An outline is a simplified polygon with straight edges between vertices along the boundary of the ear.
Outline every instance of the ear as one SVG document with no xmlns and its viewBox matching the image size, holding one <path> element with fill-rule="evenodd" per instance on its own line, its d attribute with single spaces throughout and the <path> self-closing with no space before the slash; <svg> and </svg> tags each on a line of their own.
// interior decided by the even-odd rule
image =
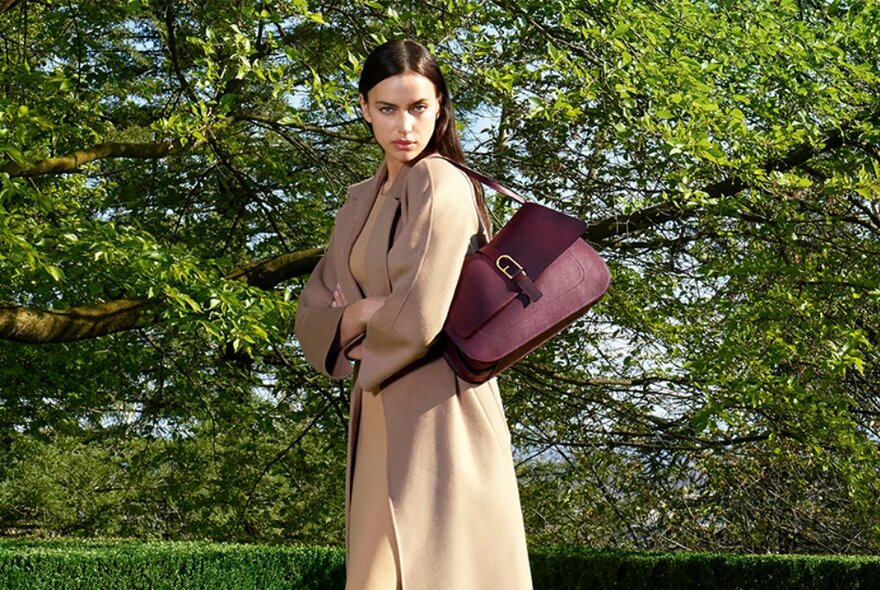
<svg viewBox="0 0 880 590">
<path fill-rule="evenodd" d="M 363 94 L 359 92 L 359 101 L 361 109 L 362 115 L 368 123 L 372 123 L 371 116 L 369 112 L 368 104 Z"/>
</svg>

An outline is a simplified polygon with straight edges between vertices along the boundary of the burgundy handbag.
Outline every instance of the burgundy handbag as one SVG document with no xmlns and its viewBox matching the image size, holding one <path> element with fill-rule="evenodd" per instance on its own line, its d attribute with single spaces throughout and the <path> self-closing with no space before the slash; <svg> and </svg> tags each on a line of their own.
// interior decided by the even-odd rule
<svg viewBox="0 0 880 590">
<path fill-rule="evenodd" d="M 585 222 L 520 197 L 495 181 L 457 162 L 449 160 L 472 178 L 521 203 L 521 207 L 491 241 L 466 257 L 444 329 L 446 335 L 443 355 L 456 374 L 470 383 L 482 383 L 496 376 L 571 324 L 603 296 L 609 286 L 610 274 L 603 260 L 582 237 L 587 227 Z"/>
</svg>

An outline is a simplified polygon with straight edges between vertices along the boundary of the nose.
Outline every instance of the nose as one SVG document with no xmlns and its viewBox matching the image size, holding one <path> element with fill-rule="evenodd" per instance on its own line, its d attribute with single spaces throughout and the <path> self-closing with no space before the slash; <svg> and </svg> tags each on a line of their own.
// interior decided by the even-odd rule
<svg viewBox="0 0 880 590">
<path fill-rule="evenodd" d="M 414 128 L 414 124 L 415 118 L 412 113 L 406 111 L 402 111 L 402 115 L 399 124 L 399 129 L 401 133 L 406 133 L 410 131 Z"/>
</svg>

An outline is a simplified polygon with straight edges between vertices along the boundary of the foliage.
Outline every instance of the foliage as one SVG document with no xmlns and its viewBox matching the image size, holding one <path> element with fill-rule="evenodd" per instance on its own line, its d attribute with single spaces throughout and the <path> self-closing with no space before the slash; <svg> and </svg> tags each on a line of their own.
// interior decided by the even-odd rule
<svg viewBox="0 0 880 590">
<path fill-rule="evenodd" d="M 344 551 L 341 547 L 240 545 L 227 543 L 106 541 L 4 541 L 0 541 L 0 581 L 5 589 L 76 588 L 176 590 L 236 588 L 344 588 Z M 817 590 L 872 587 L 880 568 L 877 557 L 780 556 L 691 553 L 628 552 L 617 550 L 589 550 L 561 546 L 536 548 L 529 553 L 535 587 L 549 590 L 665 588 L 679 590 L 710 588 L 720 590 Z"/>
<path fill-rule="evenodd" d="M 306 366 L 289 332 L 307 253 L 324 244 L 348 185 L 373 173 L 381 155 L 355 111 L 358 69 L 369 49 L 383 39 L 408 36 L 423 40 L 439 55 L 449 79 L 470 160 L 520 191 L 590 221 L 588 236 L 612 266 L 613 288 L 589 316 L 500 379 L 516 448 L 527 530 L 533 543 L 746 551 L 868 552 L 880 545 L 878 426 L 880 255 L 878 52 L 880 9 L 876 2 L 630 0 L 409 3 L 362 1 L 12 2 L 0 9 L 0 522 L 8 533 L 95 535 L 340 543 L 346 418 L 345 385 L 327 383 Z M 499 220 L 510 206 L 495 200 Z"/>
<path fill-rule="evenodd" d="M 55 590 L 93 588 L 126 590 L 137 589 L 162 590 L 259 588 L 263 589 L 290 588 L 322 590 L 344 587 L 344 551 L 337 547 L 236 545 L 220 543 L 173 542 L 151 543 L 115 540 L 83 542 L 59 541 L 41 541 L 37 542 L 7 541 L 0 543 L 0 582 L 8 589 L 50 589 Z"/>
<path fill-rule="evenodd" d="M 768 589 L 815 590 L 872 587 L 880 569 L 876 557 L 848 557 L 769 555 L 736 555 L 676 552 L 666 553 L 641 553 L 616 550 L 586 550 L 582 548 L 557 547 L 540 549 L 531 553 L 535 587 L 576 589 L 669 589 L 757 590 Z"/>
</svg>

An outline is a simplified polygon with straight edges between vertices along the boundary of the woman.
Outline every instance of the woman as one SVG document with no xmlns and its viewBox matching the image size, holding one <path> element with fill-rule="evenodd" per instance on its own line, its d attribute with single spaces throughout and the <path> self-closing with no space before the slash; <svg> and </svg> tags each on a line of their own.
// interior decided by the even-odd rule
<svg viewBox="0 0 880 590">
<path fill-rule="evenodd" d="M 531 588 L 523 522 L 510 447 L 510 437 L 495 380 L 475 387 L 457 378 L 436 349 L 465 255 L 488 222 L 481 192 L 443 156 L 463 161 L 446 83 L 431 53 L 414 41 L 391 41 L 376 48 L 366 59 L 359 85 L 361 111 L 386 157 L 375 177 L 350 187 L 326 252 L 300 295 L 295 330 L 308 362 L 333 379 L 354 375 L 350 414 L 346 495 L 347 589 L 519 590 Z"/>
</svg>

